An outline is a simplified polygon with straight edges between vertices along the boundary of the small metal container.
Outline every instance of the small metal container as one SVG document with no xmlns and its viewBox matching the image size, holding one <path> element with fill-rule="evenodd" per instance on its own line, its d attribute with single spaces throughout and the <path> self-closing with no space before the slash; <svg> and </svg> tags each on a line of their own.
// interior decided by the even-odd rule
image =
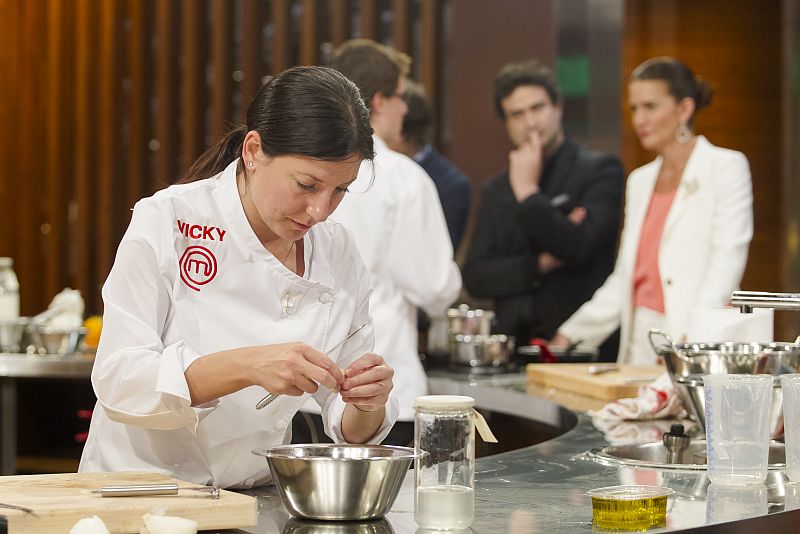
<svg viewBox="0 0 800 534">
<path fill-rule="evenodd" d="M 82 327 L 66 329 L 50 327 L 49 326 L 29 324 L 27 330 L 33 342 L 34 351 L 39 354 L 56 354 L 60 355 L 71 354 L 78 352 L 81 343 L 87 332 L 87 329 Z"/>
<path fill-rule="evenodd" d="M 394 502 L 404 479 L 414 458 L 414 449 L 406 447 L 323 444 L 279 446 L 251 452 L 266 458 L 282 499 L 291 514 L 298 517 L 319 520 L 362 520 L 380 518 L 386 514 Z"/>
</svg>

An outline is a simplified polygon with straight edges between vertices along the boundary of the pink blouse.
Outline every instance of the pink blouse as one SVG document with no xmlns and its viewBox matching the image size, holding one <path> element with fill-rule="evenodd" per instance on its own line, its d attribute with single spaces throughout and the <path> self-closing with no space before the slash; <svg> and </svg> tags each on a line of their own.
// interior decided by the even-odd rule
<svg viewBox="0 0 800 534">
<path fill-rule="evenodd" d="M 664 314 L 664 299 L 658 265 L 658 253 L 665 222 L 676 193 L 678 189 L 665 193 L 653 193 L 643 225 L 639 241 L 639 245 L 633 280 L 634 287 L 633 300 L 634 307 L 645 307 Z"/>
</svg>

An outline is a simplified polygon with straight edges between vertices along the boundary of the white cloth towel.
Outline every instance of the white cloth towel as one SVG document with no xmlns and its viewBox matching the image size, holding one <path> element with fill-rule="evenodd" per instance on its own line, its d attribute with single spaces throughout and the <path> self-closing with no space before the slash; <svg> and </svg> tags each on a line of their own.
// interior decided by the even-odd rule
<svg viewBox="0 0 800 534">
<path fill-rule="evenodd" d="M 593 419 L 618 421 L 663 419 L 669 417 L 678 417 L 686 414 L 683 405 L 667 373 L 664 373 L 652 383 L 639 386 L 638 397 L 620 399 L 605 406 L 601 410 L 589 412 Z"/>
</svg>

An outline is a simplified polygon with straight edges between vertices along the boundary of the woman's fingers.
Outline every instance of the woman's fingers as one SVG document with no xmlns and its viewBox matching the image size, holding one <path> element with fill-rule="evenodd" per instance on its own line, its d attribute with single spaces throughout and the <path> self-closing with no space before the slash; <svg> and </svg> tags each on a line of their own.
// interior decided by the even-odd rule
<svg viewBox="0 0 800 534">
<path fill-rule="evenodd" d="M 297 355 L 293 362 L 297 367 L 297 371 L 299 375 L 315 382 L 315 387 L 311 390 L 304 388 L 304 391 L 311 393 L 317 392 L 316 384 L 321 384 L 333 391 L 337 391 L 341 386 L 344 379 L 341 371 L 329 357 L 316 349 L 305 344 L 299 344 L 294 349 Z"/>
<path fill-rule="evenodd" d="M 386 364 L 381 356 L 371 353 L 367 353 L 346 368 L 346 376 L 340 393 L 344 401 L 356 404 L 376 404 L 381 405 L 385 404 L 393 387 L 393 379 L 394 370 Z"/>
</svg>

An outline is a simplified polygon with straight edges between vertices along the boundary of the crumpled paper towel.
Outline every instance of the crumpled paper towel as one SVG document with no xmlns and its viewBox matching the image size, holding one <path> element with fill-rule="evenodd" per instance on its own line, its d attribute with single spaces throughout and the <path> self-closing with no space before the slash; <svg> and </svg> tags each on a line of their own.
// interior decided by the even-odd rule
<svg viewBox="0 0 800 534">
<path fill-rule="evenodd" d="M 84 309 L 85 304 L 79 290 L 75 290 L 70 288 L 65 288 L 55 296 L 45 312 L 39 316 L 44 324 L 49 327 L 60 329 L 74 329 L 82 326 Z"/>
</svg>

